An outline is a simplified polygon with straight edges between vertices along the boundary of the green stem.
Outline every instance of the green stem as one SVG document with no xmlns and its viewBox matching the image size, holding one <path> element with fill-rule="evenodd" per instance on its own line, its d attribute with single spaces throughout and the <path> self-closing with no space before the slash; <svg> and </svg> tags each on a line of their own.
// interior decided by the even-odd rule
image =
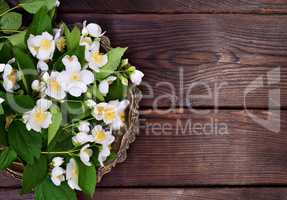
<svg viewBox="0 0 287 200">
<path fill-rule="evenodd" d="M 90 121 L 95 119 L 94 116 L 93 118 L 89 118 L 84 120 L 79 120 L 78 122 L 74 122 L 71 124 L 63 127 L 63 130 L 73 127 L 79 124 L 80 121 Z"/>
<path fill-rule="evenodd" d="M 81 103 L 83 101 L 77 100 L 60 100 L 63 102 L 72 102 Z"/>
<path fill-rule="evenodd" d="M 40 152 L 43 154 L 49 154 L 47 155 L 52 154 L 70 154 L 80 151 L 79 149 L 75 150 L 65 151 L 60 152 L 62 151 L 56 152 Z"/>
<path fill-rule="evenodd" d="M 0 13 L 0 17 L 1 17 L 8 13 L 9 12 L 14 10 L 20 7 L 20 5 L 16 5 L 16 6 L 7 10 L 1 14 Z"/>
</svg>

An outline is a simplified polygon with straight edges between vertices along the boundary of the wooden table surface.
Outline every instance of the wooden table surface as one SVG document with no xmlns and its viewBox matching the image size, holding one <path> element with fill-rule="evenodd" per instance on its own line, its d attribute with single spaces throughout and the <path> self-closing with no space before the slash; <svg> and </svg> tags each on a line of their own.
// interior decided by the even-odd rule
<svg viewBox="0 0 287 200">
<path fill-rule="evenodd" d="M 114 46 L 129 46 L 128 55 L 132 63 L 140 68 L 145 74 L 143 86 L 144 97 L 141 103 L 141 131 L 136 141 L 131 147 L 127 161 L 114 169 L 111 174 L 107 175 L 98 187 L 94 199 L 99 200 L 269 200 L 287 200 L 287 40 L 287 0 L 62 0 L 58 18 L 72 23 L 86 20 L 100 24 L 112 40 Z M 20 183 L 3 172 L 0 176 L 0 199 L 10 200 L 33 199 L 33 195 L 18 196 Z M 274 118 L 280 112 L 280 121 L 276 118 L 265 126 L 258 119 Z M 224 132 L 221 126 L 226 126 Z M 85 199 L 80 193 L 80 199 Z"/>
</svg>

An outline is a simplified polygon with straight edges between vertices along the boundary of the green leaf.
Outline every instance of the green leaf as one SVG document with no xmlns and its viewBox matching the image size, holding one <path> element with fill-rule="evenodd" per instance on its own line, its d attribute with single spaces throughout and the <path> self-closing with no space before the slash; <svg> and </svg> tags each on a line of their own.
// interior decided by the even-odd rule
<svg viewBox="0 0 287 200">
<path fill-rule="evenodd" d="M 74 190 L 70 189 L 67 183 L 63 183 L 59 186 L 55 186 L 49 178 L 46 178 L 40 185 L 36 187 L 35 196 L 35 200 L 77 200 L 76 192 Z"/>
<path fill-rule="evenodd" d="M 95 97 L 97 97 L 95 98 L 101 102 L 105 101 L 105 98 L 104 97 L 99 90 L 98 85 L 95 83 L 97 82 L 95 82 L 92 88 L 92 95 Z"/>
<path fill-rule="evenodd" d="M 82 119 L 88 116 L 88 110 L 84 102 L 66 102 L 65 104 L 61 104 L 63 105 L 63 109 L 69 113 L 70 120 L 71 119 Z"/>
<path fill-rule="evenodd" d="M 7 148 L 5 150 L 1 152 L 0 157 L 0 171 L 3 171 L 4 170 L 12 164 L 12 162 L 16 160 L 17 156 L 16 152 L 13 149 Z"/>
<path fill-rule="evenodd" d="M 5 124 L 6 120 L 5 121 L 5 116 L 0 116 L 0 145 L 2 145 L 7 146 L 8 142 L 7 141 L 7 133 L 5 128 Z"/>
<path fill-rule="evenodd" d="M 0 0 L 0 14 L 2 14 L 9 9 L 9 6 L 5 0 Z"/>
<path fill-rule="evenodd" d="M 87 195 L 91 197 L 94 195 L 97 182 L 97 172 L 95 167 L 93 166 L 87 167 L 89 166 L 84 165 L 80 160 L 78 160 L 79 174 L 79 185 L 83 192 Z"/>
<path fill-rule="evenodd" d="M 71 33 L 66 26 L 65 31 L 65 32 L 67 43 L 68 50 L 72 50 L 78 47 L 80 42 L 81 33 L 80 29 L 76 26 L 75 26 L 72 31 Z"/>
<path fill-rule="evenodd" d="M 5 41 L 0 51 L 0 63 L 7 63 L 12 57 L 13 59 L 14 54 L 13 56 L 13 51 L 12 46 L 9 41 L 6 40 L 6 43 Z"/>
<path fill-rule="evenodd" d="M 25 39 L 26 31 L 23 31 L 19 32 L 19 33 L 8 36 L 7 38 L 11 43 L 14 46 L 19 47 L 24 49 L 26 46 Z"/>
<path fill-rule="evenodd" d="M 24 9 L 28 12 L 32 14 L 34 14 L 38 12 L 41 8 L 41 7 L 45 6 L 48 10 L 50 10 L 54 8 L 56 4 L 56 0 L 22 0 L 20 4 L 23 8 Z"/>
<path fill-rule="evenodd" d="M 0 106 L 0 115 L 4 115 L 5 114 L 4 111 L 2 104 Z"/>
<path fill-rule="evenodd" d="M 33 131 L 28 131 L 23 123 L 19 121 L 14 121 L 10 127 L 8 133 L 8 140 L 10 145 L 17 153 L 20 158 L 25 161 L 29 164 L 33 164 L 35 160 L 36 160 L 40 157 L 42 144 L 42 137 L 40 133 L 37 133 Z"/>
<path fill-rule="evenodd" d="M 22 193 L 28 193 L 30 192 L 46 178 L 48 173 L 48 161 L 46 156 L 41 156 L 39 159 L 34 162 L 35 163 L 31 165 L 27 165 L 24 169 L 23 178 L 22 190 Z"/>
<path fill-rule="evenodd" d="M 112 151 L 110 155 L 107 157 L 106 162 L 113 161 L 117 159 L 118 157 L 116 152 Z"/>
<path fill-rule="evenodd" d="M 110 85 L 109 92 L 107 96 L 107 99 L 110 100 L 114 100 L 118 99 L 121 100 L 125 98 L 127 94 L 127 86 L 122 84 L 121 80 L 118 77 L 117 80 L 116 80 Z"/>
<path fill-rule="evenodd" d="M 52 114 L 52 123 L 48 129 L 48 145 L 49 145 L 56 135 L 60 127 L 62 120 L 62 114 L 60 110 L 57 106 L 53 106 L 50 110 Z"/>
<path fill-rule="evenodd" d="M 48 13 L 47 8 L 45 7 L 43 7 L 34 15 L 33 20 L 31 24 L 27 33 L 28 34 L 32 34 L 37 35 L 41 34 L 46 31 L 48 32 L 52 32 L 52 20 Z"/>
<path fill-rule="evenodd" d="M 72 142 L 72 137 L 74 136 L 70 134 L 72 131 L 73 127 L 69 128 L 71 129 L 66 129 L 66 131 L 63 131 L 63 129 L 60 129 L 57 134 L 48 147 L 48 151 L 68 151 L 74 148 L 74 146 Z"/>
<path fill-rule="evenodd" d="M 76 55 L 78 58 L 81 64 L 83 64 L 85 61 L 85 47 L 83 46 L 79 46 L 75 49 L 69 50 L 68 52 L 64 54 L 60 57 L 58 59 L 54 64 L 53 67 L 54 70 L 56 70 L 60 71 L 64 69 L 65 67 L 62 61 L 62 58 L 63 60 L 64 56 L 69 55 L 69 56 Z"/>
<path fill-rule="evenodd" d="M 31 96 L 25 95 L 14 95 L 10 93 L 7 93 L 6 98 L 6 103 L 7 101 L 11 109 L 18 113 L 23 113 L 33 109 L 34 105 L 35 107 L 35 102 L 33 98 Z"/>
<path fill-rule="evenodd" d="M 119 79 L 120 79 L 122 84 L 126 86 L 128 86 L 128 79 L 124 76 L 121 74 L 119 75 Z"/>
<path fill-rule="evenodd" d="M 113 73 L 117 69 L 121 62 L 122 57 L 126 51 L 128 49 L 126 48 L 118 48 L 120 47 L 112 49 L 108 53 L 108 63 L 100 69 L 99 73 L 96 74 L 96 78 L 97 80 L 101 80 L 105 79 L 105 78 Z"/>
<path fill-rule="evenodd" d="M 17 30 L 21 27 L 22 23 L 22 15 L 19 13 L 13 12 L 9 12 L 2 17 L 0 21 L 0 26 L 2 30 L 12 30 L 10 31 L 4 31 L 2 32 L 9 33 L 13 32 L 13 30 Z"/>
<path fill-rule="evenodd" d="M 27 92 L 31 91 L 31 87 L 32 81 L 36 79 L 37 72 L 36 68 L 34 64 L 33 58 L 23 50 L 21 48 L 15 47 L 14 50 L 14 54 L 18 64 L 18 66 L 21 70 L 23 73 L 23 83 L 27 91 Z"/>
</svg>

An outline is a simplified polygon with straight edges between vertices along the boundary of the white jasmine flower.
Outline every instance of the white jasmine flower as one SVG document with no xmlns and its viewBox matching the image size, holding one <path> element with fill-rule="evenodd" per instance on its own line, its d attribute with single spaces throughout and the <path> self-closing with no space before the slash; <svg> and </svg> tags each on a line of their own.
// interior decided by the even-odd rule
<svg viewBox="0 0 287 200">
<path fill-rule="evenodd" d="M 144 75 L 141 71 L 137 70 L 136 70 L 130 74 L 130 78 L 132 83 L 136 85 L 140 85 L 141 81 L 142 83 L 142 77 L 143 79 Z"/>
<path fill-rule="evenodd" d="M 61 28 L 55 28 L 54 30 L 53 28 L 54 35 L 54 39 L 55 41 L 59 39 L 62 35 L 63 29 Z"/>
<path fill-rule="evenodd" d="M 75 189 L 81 191 L 81 189 L 78 184 L 78 182 L 79 172 L 77 163 L 75 159 L 71 158 L 68 164 L 67 163 L 66 174 L 66 179 L 70 188 L 74 190 Z"/>
<path fill-rule="evenodd" d="M 13 69 L 11 65 L 10 64 L 6 64 L 4 68 L 3 79 L 3 85 L 4 89 L 8 92 L 14 92 L 12 91 L 19 88 L 19 85 L 17 83 L 18 80 L 20 80 L 20 74 L 17 70 Z"/>
<path fill-rule="evenodd" d="M 94 137 L 86 132 L 79 132 L 76 136 L 72 137 L 72 141 L 75 146 L 80 146 L 89 142 L 94 142 Z"/>
<path fill-rule="evenodd" d="M 60 1 L 58 0 L 56 0 L 55 6 L 58 7 L 60 6 Z"/>
<path fill-rule="evenodd" d="M 64 158 L 60 157 L 55 157 L 54 159 L 53 157 L 52 163 L 53 167 L 60 167 L 64 162 Z"/>
<path fill-rule="evenodd" d="M 13 58 L 9 60 L 8 60 L 7 64 L 10 64 L 11 65 L 16 62 L 15 56 L 14 58 Z"/>
<path fill-rule="evenodd" d="M 124 125 L 125 115 L 125 110 L 129 104 L 129 102 L 128 100 L 124 100 L 120 102 L 117 100 L 115 101 L 110 101 L 107 107 L 105 108 L 103 116 L 103 119 L 106 124 L 110 124 L 113 130 L 118 130 Z"/>
<path fill-rule="evenodd" d="M 37 64 L 37 67 L 38 71 L 43 72 L 47 72 L 49 69 L 49 67 L 47 63 L 41 60 L 39 60 Z"/>
<path fill-rule="evenodd" d="M 99 90 L 104 96 L 108 94 L 109 90 L 109 84 L 110 86 L 113 82 L 114 81 L 118 78 L 114 76 L 111 76 L 106 79 L 100 82 L 99 86 Z"/>
<path fill-rule="evenodd" d="M 5 99 L 0 97 L 0 104 L 2 104 L 5 100 Z"/>
<path fill-rule="evenodd" d="M 65 170 L 63 168 L 59 167 L 56 167 L 52 169 L 51 175 L 51 179 L 53 183 L 57 186 L 60 186 L 63 181 L 65 181 Z"/>
<path fill-rule="evenodd" d="M 0 73 L 3 72 L 6 65 L 7 64 L 0 64 Z"/>
<path fill-rule="evenodd" d="M 41 99 L 37 101 L 36 106 L 33 108 L 34 109 L 23 114 L 24 123 L 26 123 L 26 129 L 30 131 L 31 129 L 37 132 L 41 132 L 42 127 L 43 128 L 45 129 L 49 127 L 49 126 L 52 122 L 52 116 L 50 112 L 48 112 L 48 109 L 51 107 L 52 103 L 51 101 L 45 99 Z"/>
<path fill-rule="evenodd" d="M 107 103 L 102 102 L 104 103 L 94 104 L 92 108 L 92 113 L 91 113 L 95 119 L 99 121 L 104 119 L 103 118 L 104 111 L 107 105 Z"/>
<path fill-rule="evenodd" d="M 81 121 L 83 122 L 80 122 L 79 128 L 78 128 L 80 132 L 85 132 L 86 133 L 90 132 L 90 123 L 85 121 Z"/>
<path fill-rule="evenodd" d="M 82 35 L 86 36 L 89 35 L 96 38 L 100 37 L 104 35 L 104 33 L 102 33 L 102 31 L 101 27 L 97 24 L 93 23 L 88 23 L 90 24 L 86 25 L 87 23 L 87 21 L 84 21 L 83 24 Z"/>
<path fill-rule="evenodd" d="M 55 49 L 55 41 L 53 40 L 53 36 L 47 32 L 44 32 L 40 35 L 35 36 L 33 35 L 31 33 L 27 42 L 28 47 L 32 55 L 40 60 L 42 60 L 44 61 L 52 59 Z"/>
<path fill-rule="evenodd" d="M 54 71 L 52 71 L 50 77 L 48 73 L 46 73 L 43 75 L 43 79 L 44 79 L 47 85 L 47 86 L 45 90 L 45 94 L 53 98 L 58 100 L 62 100 L 66 97 L 66 93 L 64 90 L 63 84 L 62 81 L 61 73 Z"/>
<path fill-rule="evenodd" d="M 86 48 L 85 57 L 85 58 L 88 62 L 88 64 L 89 68 L 90 68 L 96 72 L 98 72 L 100 68 L 107 64 L 108 62 L 108 56 L 109 55 L 100 53 L 100 43 L 97 41 L 96 41 L 88 48 Z"/>
<path fill-rule="evenodd" d="M 34 80 L 31 85 L 32 90 L 37 91 L 37 92 L 40 91 L 40 81 L 38 80 Z"/>
<path fill-rule="evenodd" d="M 105 131 L 101 125 L 97 125 L 97 127 L 96 125 L 92 131 L 92 136 L 93 134 L 94 138 L 95 143 L 105 145 L 103 146 L 107 146 L 114 142 L 115 138 L 112 134 L 112 131 L 111 130 L 107 131 Z"/>
<path fill-rule="evenodd" d="M 91 109 L 97 105 L 95 101 L 90 99 L 86 101 L 85 100 L 85 104 Z"/>
<path fill-rule="evenodd" d="M 87 48 L 91 46 L 93 42 L 92 41 L 91 37 L 85 36 L 81 36 L 80 42 L 80 46 L 86 46 Z"/>
<path fill-rule="evenodd" d="M 66 55 L 62 60 L 64 64 L 66 69 L 65 71 L 61 73 L 62 81 L 64 84 L 64 89 L 71 95 L 77 97 L 81 96 L 83 92 L 84 93 L 87 92 L 87 86 L 92 83 L 94 82 L 94 75 L 91 71 L 87 70 L 81 70 L 81 66 L 76 56 L 71 56 Z"/>
<path fill-rule="evenodd" d="M 33 91 L 44 93 L 44 92 L 46 89 L 46 84 L 43 82 L 38 80 L 34 80 L 31 85 L 32 90 L 35 90 Z M 42 94 L 41 96 L 43 96 Z"/>
<path fill-rule="evenodd" d="M 102 167 L 104 166 L 104 161 L 106 161 L 106 160 L 110 154 L 111 153 L 110 151 L 110 147 L 106 145 L 107 146 L 102 146 L 102 148 L 99 154 L 98 159 L 99 162 Z"/>
<path fill-rule="evenodd" d="M 90 161 L 91 156 L 93 155 L 93 152 L 90 148 L 89 150 L 90 145 L 88 144 L 86 145 L 85 146 L 81 148 L 80 153 L 80 160 L 87 166 L 92 166 L 91 162 Z"/>
</svg>

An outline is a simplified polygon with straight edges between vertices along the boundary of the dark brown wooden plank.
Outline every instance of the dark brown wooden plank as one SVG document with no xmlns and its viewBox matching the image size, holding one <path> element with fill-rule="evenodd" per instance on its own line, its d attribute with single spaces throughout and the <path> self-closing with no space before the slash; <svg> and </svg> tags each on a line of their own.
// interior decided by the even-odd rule
<svg viewBox="0 0 287 200">
<path fill-rule="evenodd" d="M 109 0 L 63 0 L 61 3 L 60 12 L 78 12 L 109 13 L 265 13 L 287 13 L 287 0 L 254 0 L 250 1 L 244 0 L 155 0 Z M 17 2 L 20 0 L 11 0 L 11 2 Z"/>
<path fill-rule="evenodd" d="M 286 200 L 287 192 L 287 188 L 273 188 L 270 187 L 266 188 L 216 188 L 212 189 L 204 188 L 199 188 L 195 189 L 189 188 L 139 188 L 135 189 L 129 188 L 96 188 L 96 194 L 93 199 L 96 200 L 115 200 L 113 199 L 126 200 L 178 200 L 176 199 L 185 200 L 228 200 L 226 199 L 239 200 L 243 199 L 246 200 Z M 0 199 L 11 200 L 30 200 L 34 199 L 32 194 L 24 195 L 22 196 L 19 194 L 20 190 L 14 189 L 0 189 Z M 90 199 L 81 194 L 79 196 L 79 200 L 85 200 Z"/>
<path fill-rule="evenodd" d="M 154 189 L 150 188 L 134 189 L 100 189 L 98 188 L 95 195 L 94 200 L 112 200 L 116 199 L 123 200 L 178 200 L 287 200 L 287 188 L 248 188 L 230 189 L 232 188 L 224 189 L 219 188 L 211 189 L 194 189 L 186 188 Z M 87 200 L 83 195 L 80 199 L 83 200 Z"/>
<path fill-rule="evenodd" d="M 83 21 L 85 19 L 101 24 L 112 39 L 114 46 L 130 46 L 128 56 L 132 63 L 140 67 L 146 73 L 145 82 L 151 86 L 155 95 L 145 98 L 142 105 L 151 106 L 156 98 L 161 99 L 160 107 L 166 107 L 171 105 L 170 101 L 175 98 L 174 106 L 182 105 L 189 106 L 187 101 L 179 102 L 187 96 L 194 95 L 192 101 L 194 106 L 213 106 L 244 107 L 244 93 L 251 82 L 263 75 L 264 85 L 260 87 L 260 81 L 251 87 L 259 87 L 247 95 L 246 106 L 257 108 L 268 108 L 268 94 L 271 89 L 281 88 L 281 106 L 287 106 L 287 33 L 287 16 L 228 15 L 106 15 L 92 14 L 88 15 L 72 14 L 65 14 L 60 17 L 70 23 Z M 281 79 L 277 84 L 268 84 L 266 76 L 270 71 L 280 68 L 281 73 L 273 76 L 269 82 Z M 207 92 L 206 84 L 210 88 L 211 98 L 206 97 Z M 183 74 L 182 81 L 183 86 L 181 89 L 179 80 L 181 72 Z M 145 94 L 151 94 L 147 87 L 143 87 Z M 206 96 L 198 99 L 198 95 Z"/>
<path fill-rule="evenodd" d="M 141 117 L 141 132 L 136 141 L 131 147 L 126 162 L 117 166 L 109 175 L 105 176 L 99 187 L 111 186 L 111 187 L 148 186 L 166 186 L 170 187 L 177 186 L 239 185 L 254 185 L 258 184 L 263 185 L 287 185 L 287 162 L 285 158 L 287 151 L 287 111 L 282 111 L 281 116 L 281 130 L 278 134 L 264 128 L 255 122 L 248 116 L 247 111 L 239 110 L 220 110 L 216 112 L 212 110 L 197 110 L 197 112 L 210 112 L 203 114 L 190 113 L 188 110 L 182 112 L 163 114 L 158 114 L 153 111 L 145 110 Z M 267 118 L 267 116 L 275 115 L 275 113 L 260 110 L 254 111 L 250 110 L 259 118 Z M 0 179 L 1 186 L 8 182 L 8 186 L 12 186 L 10 181 Z M 199 126 L 203 126 L 207 129 L 204 133 Z M 271 123 L 275 125 L 276 121 Z M 212 131 L 211 126 L 214 127 Z"/>
<path fill-rule="evenodd" d="M 9 174 L 6 172 L 1 172 L 0 175 L 0 188 L 7 187 L 20 187 L 21 183 L 22 182 L 14 178 Z"/>
<path fill-rule="evenodd" d="M 208 114 L 202 115 L 187 112 L 174 114 L 170 113 L 166 114 L 145 113 L 142 117 L 141 133 L 136 142 L 132 145 L 127 162 L 115 168 L 111 174 L 105 177 L 102 186 L 179 186 L 214 185 L 287 184 L 287 174 L 285 158 L 287 150 L 286 144 L 287 140 L 286 130 L 287 126 L 287 111 L 281 112 L 281 129 L 280 133 L 274 133 L 265 129 L 256 123 L 247 115 L 246 111 L 230 110 L 221 110 L 216 113 L 212 111 Z M 262 118 L 272 114 L 265 111 L 253 111 L 258 117 Z M 228 134 L 218 134 L 222 130 L 222 124 L 227 124 L 228 130 Z M 204 135 L 198 126 L 204 126 L 208 129 Z M 217 127 L 218 131 L 214 130 L 210 130 L 209 126 Z M 191 123 L 191 128 L 184 129 L 189 122 Z"/>
<path fill-rule="evenodd" d="M 1 188 L 0 189 L 0 199 L 3 200 L 31 200 L 35 199 L 33 198 L 33 194 L 30 194 L 20 195 L 20 189 Z"/>
</svg>

